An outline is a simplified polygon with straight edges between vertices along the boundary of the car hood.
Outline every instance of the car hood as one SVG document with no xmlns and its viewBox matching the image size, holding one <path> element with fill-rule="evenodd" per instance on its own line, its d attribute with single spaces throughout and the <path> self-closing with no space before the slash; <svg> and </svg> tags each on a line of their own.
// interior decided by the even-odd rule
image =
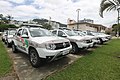
<svg viewBox="0 0 120 80">
<path fill-rule="evenodd" d="M 91 38 L 92 39 L 96 39 L 100 37 L 96 36 L 91 36 L 87 35 L 86 36 Z"/>
<path fill-rule="evenodd" d="M 94 38 L 96 37 L 87 35 L 83 37 L 87 38 L 86 39 L 90 40 L 91 39 L 96 39 Z"/>
<path fill-rule="evenodd" d="M 85 40 L 85 38 L 80 36 L 68 36 L 70 37 L 66 37 L 70 40 L 74 40 L 81 41 Z"/>
<path fill-rule="evenodd" d="M 99 37 L 103 38 L 107 36 L 105 35 L 98 35 L 98 37 Z"/>
<path fill-rule="evenodd" d="M 55 36 L 47 36 L 43 37 L 36 37 L 32 38 L 32 42 L 33 41 L 37 43 L 41 43 L 39 44 L 44 43 L 57 43 L 68 42 L 70 40 L 67 39 Z"/>
<path fill-rule="evenodd" d="M 6 37 L 11 38 L 13 37 L 13 35 L 9 35 Z"/>
</svg>

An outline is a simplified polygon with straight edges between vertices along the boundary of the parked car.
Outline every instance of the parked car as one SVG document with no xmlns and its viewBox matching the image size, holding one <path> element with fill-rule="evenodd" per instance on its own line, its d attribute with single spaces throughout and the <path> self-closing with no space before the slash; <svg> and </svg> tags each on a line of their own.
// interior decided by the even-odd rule
<svg viewBox="0 0 120 80">
<path fill-rule="evenodd" d="M 102 45 L 103 43 L 108 41 L 110 39 L 106 38 L 108 37 L 97 32 L 91 32 L 93 35 L 98 36 L 101 42 Z"/>
<path fill-rule="evenodd" d="M 0 32 L 0 37 L 2 34 L 2 32 Z"/>
<path fill-rule="evenodd" d="M 113 36 L 103 33 L 98 33 L 98 34 L 103 36 L 107 38 L 109 41 L 112 37 Z"/>
<path fill-rule="evenodd" d="M 69 53 L 70 53 L 71 49 L 72 49 L 72 45 L 71 45 L 69 40 L 59 37 L 55 36 L 53 36 L 51 32 L 45 29 L 39 27 L 35 27 L 25 26 L 26 27 L 22 27 L 18 29 L 16 35 L 15 35 L 13 40 L 12 43 L 12 50 L 15 54 L 18 50 L 21 51 L 29 55 L 29 60 L 32 66 L 36 68 L 40 66 L 45 61 L 43 60 L 47 60 L 51 61 L 56 60 L 65 56 Z"/>
<path fill-rule="evenodd" d="M 99 38 L 97 36 L 89 35 L 86 34 L 81 31 L 73 31 L 79 35 L 89 39 L 90 41 L 91 39 L 94 45 L 93 46 L 96 44 L 99 44 L 100 42 Z"/>
<path fill-rule="evenodd" d="M 17 29 L 9 29 L 8 31 L 7 29 L 5 42 L 8 48 L 9 46 L 10 48 L 13 38 L 14 34 L 15 36 L 16 30 Z"/>
<path fill-rule="evenodd" d="M 110 39 L 107 39 L 107 37 L 103 35 L 101 35 L 97 32 L 87 31 L 83 31 L 85 34 L 90 35 L 97 37 L 98 37 L 99 41 L 100 39 L 100 44 L 104 44 L 103 43 L 108 41 Z"/>
<path fill-rule="evenodd" d="M 58 36 L 63 37 L 70 40 L 70 41 L 72 45 L 72 53 L 77 53 L 79 50 L 79 48 L 84 49 L 86 49 L 90 47 L 91 46 L 93 46 L 93 42 L 92 44 L 91 40 L 88 40 L 83 37 L 82 37 L 70 30 L 62 30 L 58 29 L 56 30 L 52 30 L 52 33 Z"/>
<path fill-rule="evenodd" d="M 4 30 L 3 34 L 2 32 L 2 41 L 5 42 L 7 34 L 7 30 Z"/>
</svg>

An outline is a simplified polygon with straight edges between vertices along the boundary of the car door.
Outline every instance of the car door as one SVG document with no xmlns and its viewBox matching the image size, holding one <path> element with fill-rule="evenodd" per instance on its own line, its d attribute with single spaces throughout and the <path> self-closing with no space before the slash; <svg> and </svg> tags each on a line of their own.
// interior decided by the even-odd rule
<svg viewBox="0 0 120 80">
<path fill-rule="evenodd" d="M 57 30 L 53 30 L 55 31 L 52 31 L 53 35 L 57 35 Z"/>
<path fill-rule="evenodd" d="M 23 29 L 19 29 L 17 33 L 16 32 L 15 40 L 16 46 L 17 46 L 19 50 L 24 52 L 25 51 L 23 47 L 23 45 L 24 41 L 22 37 L 21 37 Z"/>
<path fill-rule="evenodd" d="M 58 31 L 58 36 L 61 37 L 67 37 L 67 35 L 62 31 Z"/>
<path fill-rule="evenodd" d="M 23 29 L 21 37 L 22 43 L 21 45 L 24 52 L 27 53 L 28 51 L 28 40 L 29 38 L 27 29 Z"/>
</svg>

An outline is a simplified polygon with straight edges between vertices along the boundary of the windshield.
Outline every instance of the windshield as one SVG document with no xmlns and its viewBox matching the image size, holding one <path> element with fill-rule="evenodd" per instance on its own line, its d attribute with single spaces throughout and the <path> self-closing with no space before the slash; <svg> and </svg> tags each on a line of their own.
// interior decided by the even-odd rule
<svg viewBox="0 0 120 80">
<path fill-rule="evenodd" d="M 96 36 L 96 35 L 100 35 L 99 34 L 95 32 L 91 32 L 92 34 Z"/>
<path fill-rule="evenodd" d="M 16 31 L 17 30 L 10 30 L 9 33 L 9 35 L 15 35 Z"/>
<path fill-rule="evenodd" d="M 76 32 L 78 33 L 78 35 L 82 36 L 86 36 L 86 34 L 82 32 L 78 32 L 80 31 Z"/>
<path fill-rule="evenodd" d="M 29 30 L 32 37 L 36 37 L 49 36 L 53 36 L 53 34 L 49 31 L 44 29 L 36 28 L 30 28 Z"/>
<path fill-rule="evenodd" d="M 107 35 L 104 33 L 97 33 L 100 35 Z"/>
<path fill-rule="evenodd" d="M 86 34 L 82 32 L 81 33 L 80 31 L 81 35 L 86 36 Z"/>
<path fill-rule="evenodd" d="M 64 30 L 67 35 L 72 36 L 77 36 L 79 35 L 74 32 L 69 30 Z"/>
</svg>

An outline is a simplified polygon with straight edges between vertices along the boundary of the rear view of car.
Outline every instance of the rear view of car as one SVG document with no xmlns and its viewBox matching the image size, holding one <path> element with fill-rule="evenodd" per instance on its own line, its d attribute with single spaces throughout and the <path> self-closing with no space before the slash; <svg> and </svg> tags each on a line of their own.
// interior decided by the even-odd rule
<svg viewBox="0 0 120 80">
<path fill-rule="evenodd" d="M 5 42 L 7 34 L 7 30 L 4 30 L 4 31 L 2 35 L 2 41 Z"/>
<path fill-rule="evenodd" d="M 16 29 L 9 29 L 6 34 L 6 38 L 5 42 L 8 48 L 9 47 L 11 46 L 12 39 L 13 41 L 13 36 L 15 35 L 16 31 Z"/>
</svg>

